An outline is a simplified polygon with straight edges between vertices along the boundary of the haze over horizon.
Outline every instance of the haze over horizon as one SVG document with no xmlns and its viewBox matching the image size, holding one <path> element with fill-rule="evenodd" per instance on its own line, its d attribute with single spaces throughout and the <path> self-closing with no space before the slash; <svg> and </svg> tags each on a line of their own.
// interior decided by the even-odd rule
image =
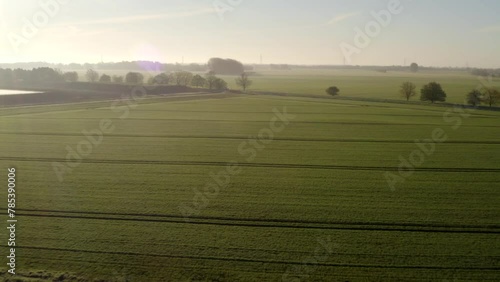
<svg viewBox="0 0 500 282">
<path fill-rule="evenodd" d="M 246 64 L 259 63 L 262 54 L 264 63 L 282 63 L 306 65 L 343 65 L 344 55 L 339 47 L 342 42 L 354 45 L 355 28 L 365 29 L 366 24 L 375 19 L 371 13 L 387 9 L 389 0 L 358 1 L 332 0 L 319 0 L 312 3 L 298 0 L 284 1 L 244 0 L 238 1 L 216 0 L 147 0 L 140 3 L 111 0 L 74 0 L 62 5 L 32 37 L 26 38 L 22 36 L 27 21 L 33 21 L 34 15 L 44 11 L 37 0 L 27 0 L 22 3 L 4 0 L 0 0 L 0 22 L 3 32 L 0 47 L 0 63 L 29 62 L 72 63 L 87 63 L 147 60 L 165 63 L 204 63 L 211 57 L 235 58 Z M 392 15 L 391 21 L 386 27 L 382 26 L 379 34 L 371 39 L 371 43 L 352 56 L 351 65 L 401 65 L 415 62 L 424 66 L 447 67 L 475 67 L 500 68 L 500 57 L 495 55 L 500 44 L 500 2 L 495 0 L 423 1 L 401 0 L 401 13 Z M 16 52 L 12 42 L 18 35 L 26 40 L 19 44 Z"/>
</svg>

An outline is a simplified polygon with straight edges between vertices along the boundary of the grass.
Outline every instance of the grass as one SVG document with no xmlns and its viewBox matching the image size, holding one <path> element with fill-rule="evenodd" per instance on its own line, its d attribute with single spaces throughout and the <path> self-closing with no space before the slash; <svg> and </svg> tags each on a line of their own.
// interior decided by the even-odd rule
<svg viewBox="0 0 500 282">
<path fill-rule="evenodd" d="M 19 246 L 19 271 L 38 273 L 41 269 L 56 276 L 62 273 L 86 280 L 149 281 L 280 281 L 287 271 L 315 281 L 356 281 L 376 278 L 386 281 L 406 281 L 424 279 L 444 279 L 499 280 L 498 222 L 500 193 L 496 187 L 500 179 L 500 130 L 497 123 L 500 113 L 476 111 L 457 129 L 443 119 L 443 113 L 449 109 L 422 106 L 252 95 L 219 96 L 226 98 L 212 99 L 194 95 L 189 100 L 157 99 L 143 101 L 123 120 L 106 102 L 9 109 L 0 116 L 1 168 L 15 166 L 18 172 Z M 51 167 L 54 161 L 64 161 L 67 145 L 74 147 L 85 138 L 80 131 L 96 129 L 101 119 L 111 119 L 116 130 L 105 135 L 101 144 L 59 182 Z M 414 140 L 429 138 L 435 128 L 442 128 L 448 136 L 413 174 L 391 192 L 384 173 L 397 171 L 400 156 L 407 158 L 416 147 Z M 208 198 L 208 204 L 186 223 L 178 207 L 192 204 L 197 191 L 212 182 L 210 174 L 222 172 L 232 160 L 240 163 L 241 170 L 217 195 Z M 239 145 L 269 126 L 274 110 L 285 108 L 297 117 L 250 161 L 238 152 Z M 316 249 L 322 248 L 321 240 L 330 242 L 327 255 L 306 268 L 301 262 L 314 257 Z"/>
<path fill-rule="evenodd" d="M 468 72 L 462 71 L 452 71 L 422 70 L 417 73 L 390 71 L 386 73 L 368 70 L 316 70 L 297 69 L 288 71 L 257 71 L 257 75 L 251 77 L 253 83 L 249 91 L 264 91 L 281 92 L 295 94 L 303 94 L 326 95 L 325 90 L 331 86 L 340 87 L 340 96 L 363 98 L 394 99 L 405 100 L 399 93 L 399 88 L 403 82 L 410 81 L 417 85 L 417 95 L 411 99 L 418 102 L 420 95 L 420 90 L 425 84 L 435 81 L 441 84 L 448 97 L 446 102 L 464 104 L 467 93 L 479 86 L 500 88 L 500 79 L 496 78 L 492 81 L 472 75 Z M 230 89 L 239 89 L 235 82 L 236 76 L 221 76 L 228 84 Z M 117 70 L 107 71 L 99 71 L 110 75 L 119 75 L 123 76 L 128 72 Z M 144 72 L 145 80 L 159 73 L 156 72 Z M 85 76 L 85 72 L 80 71 L 79 75 L 82 80 Z"/>
<path fill-rule="evenodd" d="M 374 98 L 385 99 L 399 99 L 404 100 L 399 93 L 399 88 L 402 83 L 408 81 L 412 82 L 417 85 L 417 96 L 411 99 L 418 101 L 420 96 L 420 89 L 426 84 L 430 82 L 435 81 L 441 84 L 448 97 L 446 102 L 456 103 L 460 104 L 464 103 L 466 94 L 480 85 L 485 85 L 489 87 L 500 87 L 500 81 L 497 77 L 492 83 L 484 81 L 466 72 L 422 71 L 417 73 L 401 72 L 392 72 L 382 73 L 374 71 L 362 70 L 294 70 L 290 71 L 275 71 L 261 72 L 261 75 L 252 77 L 254 83 L 250 90 L 261 91 L 266 91 L 283 92 L 295 94 L 305 94 L 326 95 L 325 90 L 331 86 L 337 86 L 340 90 L 340 95 L 348 97 Z M 225 77 L 231 88 L 237 88 L 232 77 Z"/>
</svg>

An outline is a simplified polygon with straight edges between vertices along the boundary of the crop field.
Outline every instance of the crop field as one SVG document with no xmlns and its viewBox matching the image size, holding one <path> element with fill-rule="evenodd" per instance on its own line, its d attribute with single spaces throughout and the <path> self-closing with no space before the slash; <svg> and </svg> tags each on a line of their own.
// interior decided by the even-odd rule
<svg viewBox="0 0 500 282">
<path fill-rule="evenodd" d="M 6 168 L 15 167 L 17 171 L 17 271 L 29 281 L 54 281 L 58 279 L 93 281 L 239 281 L 368 281 L 421 281 L 500 280 L 500 113 L 427 106 L 265 95 L 192 94 L 143 100 L 114 107 L 108 102 L 10 108 L 0 111 L 0 165 L 4 171 L 1 180 L 6 183 Z M 255 88 L 272 91 L 321 94 L 326 86 L 337 85 L 346 96 L 360 82 L 351 75 L 333 77 L 313 73 L 319 83 L 303 82 L 290 76 L 255 77 Z M 372 80 L 359 76 L 363 89 L 382 98 L 397 98 L 397 87 L 407 76 L 372 73 Z M 441 82 L 455 103 L 463 100 L 464 90 L 475 87 L 475 78 L 465 79 L 443 75 Z M 418 73 L 415 84 L 437 80 L 424 73 Z M 0 197 L 7 198 L 6 189 L 1 189 Z M 315 93 L 306 85 L 318 85 Z M 0 269 L 4 275 L 7 267 L 3 263 Z M 414 164 L 401 169 L 401 163 Z"/>
</svg>

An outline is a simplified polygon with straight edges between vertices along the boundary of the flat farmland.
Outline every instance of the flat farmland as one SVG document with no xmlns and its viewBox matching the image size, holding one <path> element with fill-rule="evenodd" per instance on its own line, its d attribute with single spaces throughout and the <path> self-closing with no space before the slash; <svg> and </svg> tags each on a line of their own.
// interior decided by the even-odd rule
<svg viewBox="0 0 500 282">
<path fill-rule="evenodd" d="M 325 91 L 329 86 L 337 86 L 340 90 L 340 97 L 359 98 L 405 100 L 399 93 L 401 84 L 408 81 L 417 85 L 416 96 L 410 100 L 419 101 L 421 88 L 425 85 L 434 81 L 441 84 L 447 95 L 446 103 L 465 104 L 467 93 L 478 87 L 485 87 L 500 88 L 500 78 L 487 78 L 475 76 L 466 71 L 422 70 L 414 74 L 408 71 L 389 71 L 385 73 L 374 70 L 358 69 L 293 69 L 289 71 L 257 69 L 251 77 L 253 83 L 249 90 L 257 92 L 274 92 L 307 95 L 327 95 Z M 238 76 L 220 75 L 228 83 L 229 89 L 240 89 L 235 80 Z M 128 70 L 100 70 L 100 73 L 111 75 L 125 76 Z M 162 72 L 140 72 L 145 76 L 145 81 Z M 83 80 L 86 72 L 78 71 L 79 75 Z M 205 75 L 205 72 L 195 72 L 195 74 Z"/>
<path fill-rule="evenodd" d="M 500 78 L 487 79 L 475 76 L 465 71 L 448 71 L 422 70 L 417 73 L 398 71 L 389 71 L 385 73 L 369 70 L 356 69 L 350 70 L 319 70 L 295 69 L 288 71 L 257 71 L 257 75 L 252 77 L 254 84 L 250 89 L 256 91 L 262 91 L 283 92 L 293 94 L 303 94 L 326 95 L 325 90 L 331 86 L 337 86 L 340 90 L 340 96 L 344 97 L 404 100 L 399 93 L 400 85 L 407 81 L 414 83 L 417 87 L 417 95 L 411 99 L 419 102 L 421 88 L 425 85 L 434 81 L 441 84 L 447 95 L 447 102 L 459 104 L 464 104 L 467 93 L 479 86 L 500 88 Z M 224 78 L 234 90 L 239 88 L 235 83 L 234 77 L 228 76 Z"/>
<path fill-rule="evenodd" d="M 148 99 L 129 106 L 112 107 L 108 102 L 3 109 L 0 114 L 1 168 L 15 167 L 17 171 L 18 271 L 28 278 L 51 281 L 61 276 L 88 281 L 285 281 L 365 281 L 377 276 L 380 281 L 455 280 L 498 281 L 500 277 L 500 185 L 500 113 L 485 111 L 459 112 L 451 108 L 322 99 L 257 95 L 190 95 L 187 99 L 164 98 Z M 68 156 L 69 152 L 79 152 L 79 144 L 92 138 L 96 142 L 83 154 Z M 421 156 L 418 165 L 401 169 L 401 162 L 410 162 L 415 151 Z M 97 132 L 104 120 L 108 123 L 108 132 L 100 136 Z M 429 142 L 440 131 L 441 142 Z M 397 177 L 398 182 L 390 184 L 388 174 Z"/>
</svg>

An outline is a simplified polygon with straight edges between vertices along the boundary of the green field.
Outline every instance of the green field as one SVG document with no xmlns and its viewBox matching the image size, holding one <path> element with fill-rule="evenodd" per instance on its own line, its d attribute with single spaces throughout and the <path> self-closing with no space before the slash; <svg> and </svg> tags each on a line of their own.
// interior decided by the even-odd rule
<svg viewBox="0 0 500 282">
<path fill-rule="evenodd" d="M 465 103 L 466 94 L 479 86 L 500 88 L 500 78 L 495 78 L 490 81 L 486 78 L 482 78 L 472 75 L 468 72 L 461 71 L 422 70 L 417 73 L 390 71 L 383 73 L 372 70 L 365 70 L 361 69 L 347 70 L 339 69 L 335 70 L 296 69 L 288 71 L 257 70 L 255 75 L 251 77 L 253 83 L 249 91 L 266 91 L 299 94 L 328 95 L 324 91 L 331 86 L 336 86 L 340 88 L 340 95 L 344 97 L 367 98 L 404 100 L 399 93 L 399 88 L 403 82 L 409 81 L 417 85 L 417 96 L 411 99 L 418 102 L 420 95 L 420 90 L 424 85 L 434 81 L 440 83 L 447 94 L 447 102 L 461 104 Z M 235 76 L 221 76 L 228 84 L 230 89 L 239 89 L 235 82 Z M 128 71 L 114 71 L 98 70 L 102 74 L 125 76 Z M 159 72 L 143 72 L 146 82 L 150 76 L 156 76 Z M 83 80 L 86 72 L 79 71 L 79 76 Z"/>
<path fill-rule="evenodd" d="M 500 281 L 500 186 L 500 112 L 476 111 L 464 117 L 448 108 L 323 99 L 258 95 L 200 94 L 181 100 L 174 98 L 143 99 L 124 116 L 125 108 L 110 109 L 110 102 L 3 109 L 0 116 L 2 182 L 6 183 L 7 167 L 17 168 L 18 249 L 17 253 L 19 274 L 53 282 L 61 274 L 86 281 L 246 281 L 460 281 Z M 471 76 L 443 75 L 440 80 L 429 74 L 388 74 L 368 73 L 364 76 L 313 72 L 304 78 L 274 74 L 254 78 L 254 90 L 319 94 L 329 85 L 338 85 L 344 95 L 393 98 L 401 81 L 412 80 L 418 84 L 435 80 L 442 83 L 452 102 L 460 102 L 465 91 L 474 87 L 476 80 Z M 397 174 L 400 156 L 406 159 L 418 148 L 414 141 L 430 138 L 439 127 L 447 136 L 411 175 L 391 190 L 386 179 L 386 173 Z M 64 163 L 68 146 L 74 148 L 86 138 L 81 131 L 98 129 L 101 120 L 110 120 L 115 129 L 103 135 L 102 141 L 59 181 L 53 167 L 54 162 Z M 267 132 L 276 112 L 285 110 L 295 116 L 278 131 L 274 130 L 272 140 L 260 141 L 254 156 L 245 151 L 260 132 Z M 232 162 L 238 163 L 238 172 L 225 179 L 225 184 L 204 198 L 198 193 L 214 182 L 211 175 L 226 171 Z M 186 207 L 193 207 L 193 201 L 199 205 L 193 212 L 187 212 Z M 6 189 L 2 189 L 1 198 L 7 199 Z M 2 255 L 8 251 L 3 243 Z"/>
<path fill-rule="evenodd" d="M 331 86 L 336 86 L 341 90 L 340 95 L 346 97 L 392 99 L 399 99 L 404 100 L 399 94 L 399 87 L 403 82 L 410 81 L 417 85 L 417 96 L 412 99 L 418 101 L 420 96 L 420 88 L 426 84 L 435 81 L 441 84 L 448 97 L 447 102 L 462 104 L 465 100 L 466 94 L 480 85 L 491 87 L 500 87 L 500 79 L 496 78 L 492 81 L 484 80 L 465 72 L 459 71 L 454 72 L 446 71 L 421 71 L 417 73 L 403 72 L 390 72 L 384 73 L 367 70 L 292 70 L 290 71 L 271 71 L 257 72 L 260 74 L 251 78 L 254 83 L 250 90 L 284 92 L 298 94 L 307 94 L 326 95 L 325 90 Z M 233 78 L 225 77 L 231 88 L 237 89 Z"/>
</svg>

